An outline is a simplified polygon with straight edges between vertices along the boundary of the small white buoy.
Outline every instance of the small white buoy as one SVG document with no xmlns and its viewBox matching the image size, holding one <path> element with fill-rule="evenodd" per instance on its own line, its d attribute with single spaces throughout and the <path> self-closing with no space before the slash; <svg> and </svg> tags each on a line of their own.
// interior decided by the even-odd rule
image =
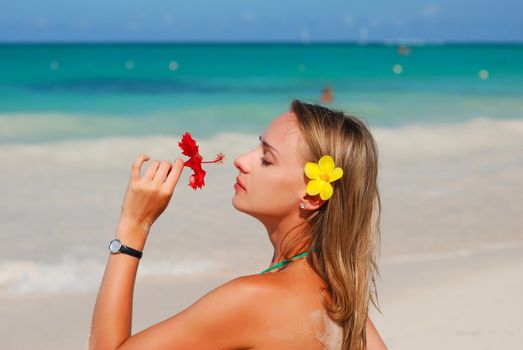
<svg viewBox="0 0 523 350">
<path fill-rule="evenodd" d="M 489 71 L 485 69 L 481 69 L 478 74 L 481 79 L 484 80 L 488 79 L 489 77 Z"/>
<path fill-rule="evenodd" d="M 173 60 L 169 64 L 169 68 L 172 72 L 173 71 L 177 70 L 179 66 L 177 62 Z"/>
<path fill-rule="evenodd" d="M 392 69 L 395 74 L 401 74 L 403 71 L 403 66 L 400 64 L 395 64 Z"/>
</svg>

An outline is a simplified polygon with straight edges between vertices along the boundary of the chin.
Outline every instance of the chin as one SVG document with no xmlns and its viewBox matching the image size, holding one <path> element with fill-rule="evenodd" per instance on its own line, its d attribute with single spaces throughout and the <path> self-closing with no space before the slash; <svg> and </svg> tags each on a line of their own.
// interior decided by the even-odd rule
<svg viewBox="0 0 523 350">
<path fill-rule="evenodd" d="M 232 197 L 232 198 L 231 202 L 233 207 L 237 210 L 239 211 L 243 211 L 236 194 Z"/>
<path fill-rule="evenodd" d="M 243 204 L 241 199 L 236 195 L 234 195 L 231 201 L 234 208 L 239 211 L 249 215 L 253 215 L 252 214 L 248 207 Z"/>
</svg>

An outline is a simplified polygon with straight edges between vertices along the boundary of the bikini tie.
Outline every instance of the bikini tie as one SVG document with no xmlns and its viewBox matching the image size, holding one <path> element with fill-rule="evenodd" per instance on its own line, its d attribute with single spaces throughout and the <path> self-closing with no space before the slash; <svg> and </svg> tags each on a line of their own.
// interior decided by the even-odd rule
<svg viewBox="0 0 523 350">
<path fill-rule="evenodd" d="M 307 256 L 308 252 L 306 251 L 301 253 L 300 253 L 290 258 L 286 259 L 281 262 L 274 265 L 262 271 L 260 274 L 262 274 L 271 270 L 292 262 L 291 260 L 295 258 L 299 258 Z"/>
</svg>

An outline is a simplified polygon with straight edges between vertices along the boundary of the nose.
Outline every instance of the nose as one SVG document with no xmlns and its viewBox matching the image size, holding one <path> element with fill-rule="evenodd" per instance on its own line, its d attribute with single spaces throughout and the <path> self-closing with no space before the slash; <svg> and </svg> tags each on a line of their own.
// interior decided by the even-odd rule
<svg viewBox="0 0 523 350">
<path fill-rule="evenodd" d="M 247 173 L 248 171 L 248 169 L 246 155 L 242 155 L 235 158 L 233 163 L 236 168 L 242 172 Z"/>
</svg>

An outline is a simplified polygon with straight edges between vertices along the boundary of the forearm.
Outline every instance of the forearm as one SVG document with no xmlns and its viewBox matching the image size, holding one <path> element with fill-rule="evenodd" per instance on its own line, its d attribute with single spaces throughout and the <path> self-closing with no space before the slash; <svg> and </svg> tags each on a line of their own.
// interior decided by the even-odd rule
<svg viewBox="0 0 523 350">
<path fill-rule="evenodd" d="M 139 259 L 125 254 L 112 254 L 108 252 L 109 256 L 105 271 L 97 298 L 92 320 L 91 331 L 89 342 L 89 350 L 97 349 L 108 350 L 115 349 L 131 336 L 133 297 L 134 286 L 139 263 Z M 143 252 L 147 234 L 144 228 L 137 225 L 119 224 L 116 236 L 123 244 Z"/>
</svg>

